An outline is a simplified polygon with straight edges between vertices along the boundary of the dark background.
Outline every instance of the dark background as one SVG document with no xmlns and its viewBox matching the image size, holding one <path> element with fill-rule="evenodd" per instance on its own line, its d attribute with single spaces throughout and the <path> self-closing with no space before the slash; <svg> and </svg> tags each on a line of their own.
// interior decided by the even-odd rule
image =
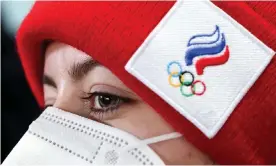
<svg viewBox="0 0 276 166">
<path fill-rule="evenodd" d="M 1 164 L 6 157 L 19 140 L 23 135 L 28 128 L 29 124 L 41 113 L 34 97 L 31 92 L 24 75 L 22 68 L 16 49 L 15 43 L 14 36 L 8 33 L 7 28 L 5 29 L 3 25 L 4 24 L 1 13 Z"/>
</svg>

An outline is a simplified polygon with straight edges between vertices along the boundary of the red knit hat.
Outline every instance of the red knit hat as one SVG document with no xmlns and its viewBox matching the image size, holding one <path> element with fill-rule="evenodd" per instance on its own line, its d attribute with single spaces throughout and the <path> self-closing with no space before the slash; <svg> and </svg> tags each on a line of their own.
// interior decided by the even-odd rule
<svg viewBox="0 0 276 166">
<path fill-rule="evenodd" d="M 159 2 L 141 2 L 36 2 L 33 8 L 23 22 L 17 33 L 17 41 L 18 49 L 26 75 L 32 90 L 40 106 L 44 104 L 42 83 L 43 65 L 42 44 L 47 40 L 59 41 L 70 45 L 83 51 L 108 68 L 146 102 L 150 105 L 170 124 L 178 131 L 182 133 L 186 139 L 202 151 L 207 154 L 216 162 L 220 164 L 276 164 L 276 108 L 275 104 L 276 98 L 276 58 L 274 57 L 259 78 L 241 100 L 218 133 L 211 139 L 207 138 L 199 129 L 154 92 L 125 70 L 125 65 L 151 32 L 176 3 L 167 1 Z M 274 2 L 214 2 L 214 4 L 224 11 L 271 49 L 276 50 L 276 6 Z"/>
</svg>

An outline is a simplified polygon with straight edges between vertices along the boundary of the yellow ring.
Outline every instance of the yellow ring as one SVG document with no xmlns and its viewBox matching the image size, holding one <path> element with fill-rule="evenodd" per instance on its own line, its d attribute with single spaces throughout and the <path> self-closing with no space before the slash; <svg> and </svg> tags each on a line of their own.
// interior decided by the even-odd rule
<svg viewBox="0 0 276 166">
<path fill-rule="evenodd" d="M 174 87 L 180 87 L 181 85 L 180 81 L 179 84 L 173 84 L 171 80 L 172 76 L 177 74 L 180 72 L 171 72 L 168 78 L 169 84 Z M 184 78 L 183 81 L 184 83 Z"/>
</svg>

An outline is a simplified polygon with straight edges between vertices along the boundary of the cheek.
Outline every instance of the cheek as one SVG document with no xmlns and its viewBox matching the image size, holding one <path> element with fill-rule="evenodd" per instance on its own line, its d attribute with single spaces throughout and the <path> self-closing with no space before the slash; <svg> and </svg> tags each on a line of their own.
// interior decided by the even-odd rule
<svg viewBox="0 0 276 166">
<path fill-rule="evenodd" d="M 125 106 L 120 110 L 115 118 L 111 120 L 105 121 L 108 124 L 125 131 L 143 140 L 144 139 L 153 137 L 165 134 L 174 132 L 174 130 L 150 107 L 146 104 L 142 102 L 138 102 L 129 106 Z M 202 164 L 211 163 L 207 156 L 202 153 L 193 146 L 182 137 L 181 138 L 169 140 L 149 145 L 160 157 L 164 162 L 166 164 L 174 164 L 172 165 L 181 164 Z"/>
<path fill-rule="evenodd" d="M 125 106 L 119 110 L 117 117 L 113 119 L 105 122 L 117 128 L 118 128 L 127 132 L 141 139 L 149 138 L 167 133 L 169 133 L 173 132 L 173 129 L 156 113 L 153 109 L 143 102 L 137 102 L 137 103 L 126 106 Z"/>
<path fill-rule="evenodd" d="M 187 141 L 182 137 L 181 138 L 169 140 L 162 142 L 156 143 L 149 146 L 159 155 L 159 156 L 164 162 L 167 165 L 184 165 L 182 164 L 189 165 L 203 165 L 208 164 L 208 165 L 212 164 L 212 162 L 208 157 L 208 156 L 204 154 Z"/>
</svg>

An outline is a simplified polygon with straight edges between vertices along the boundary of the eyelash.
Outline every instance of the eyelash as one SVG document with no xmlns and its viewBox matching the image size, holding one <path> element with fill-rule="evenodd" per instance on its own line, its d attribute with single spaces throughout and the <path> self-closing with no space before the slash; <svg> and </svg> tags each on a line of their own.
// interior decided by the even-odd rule
<svg viewBox="0 0 276 166">
<path fill-rule="evenodd" d="M 123 97 L 109 93 L 103 92 L 92 92 L 94 93 L 89 93 L 89 96 L 82 99 L 88 100 L 91 104 L 90 108 L 91 112 L 90 115 L 94 118 L 101 120 L 105 119 L 111 116 L 110 114 L 111 114 L 115 113 L 118 108 L 123 104 L 125 103 L 129 103 L 131 100 L 131 99 L 124 97 Z M 113 100 L 115 99 L 119 101 L 116 101 L 115 105 L 111 106 L 107 108 L 95 108 L 96 102 L 100 102 L 98 101 L 92 101 L 97 99 L 96 98 L 100 99 L 100 96 L 103 96 L 111 98 Z"/>
</svg>

